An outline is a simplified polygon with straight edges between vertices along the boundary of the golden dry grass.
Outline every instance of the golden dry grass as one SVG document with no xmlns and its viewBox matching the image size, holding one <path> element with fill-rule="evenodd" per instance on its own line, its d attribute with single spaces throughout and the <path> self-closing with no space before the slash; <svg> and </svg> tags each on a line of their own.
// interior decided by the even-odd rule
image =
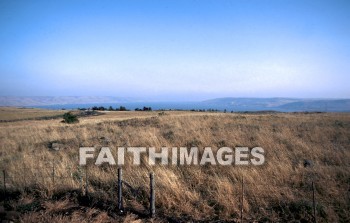
<svg viewBox="0 0 350 223">
<path fill-rule="evenodd" d="M 53 199 L 58 192 L 75 190 L 81 187 L 79 178 L 80 172 L 84 174 L 84 169 L 77 168 L 78 160 L 78 151 L 80 146 L 108 146 L 114 150 L 119 146 L 169 147 L 192 146 L 218 148 L 222 146 L 237 147 L 235 146 L 261 147 L 265 149 L 266 164 L 258 167 L 222 166 L 164 166 L 158 165 L 150 166 L 145 160 L 140 167 L 131 165 L 131 157 L 126 157 L 126 163 L 123 167 L 125 180 L 135 187 L 139 187 L 137 199 L 133 198 L 132 191 L 126 189 L 125 205 L 135 211 L 144 212 L 148 202 L 148 173 L 154 171 L 156 178 L 156 202 L 158 217 L 153 221 L 167 221 L 171 218 L 184 221 L 217 220 L 238 221 L 240 217 L 241 177 L 245 179 L 244 217 L 247 221 L 260 220 L 271 221 L 312 220 L 312 203 L 311 182 L 315 181 L 316 191 L 318 221 L 323 222 L 345 222 L 349 220 L 350 203 L 349 198 L 350 168 L 350 113 L 298 114 L 238 114 L 183 112 L 166 112 L 166 116 L 155 112 L 106 112 L 106 115 L 81 118 L 79 123 L 71 125 L 62 123 L 57 120 L 31 120 L 6 123 L 0 123 L 0 141 L 1 165 L 12 178 L 8 180 L 8 187 L 21 191 L 22 199 L 32 198 L 34 193 L 38 198 L 49 199 L 48 203 L 40 203 L 44 208 L 39 212 L 31 211 L 21 215 L 22 222 L 34 222 L 46 215 L 45 221 L 93 221 L 97 222 L 112 221 L 139 221 L 140 216 L 131 214 L 121 218 L 113 216 L 108 208 L 93 209 L 99 214 L 91 214 L 76 210 L 66 215 L 54 209 L 63 206 L 76 205 L 76 202 L 63 199 Z M 116 167 L 100 166 L 88 168 L 89 180 L 89 191 L 94 198 L 105 204 L 101 206 L 115 208 L 116 192 Z M 48 150 L 48 144 L 55 141 L 64 144 L 64 148 L 59 151 Z M 52 172 L 51 163 L 55 159 L 55 185 L 50 177 Z M 311 160 L 314 166 L 305 168 L 303 164 L 305 159 Z M 20 201 L 14 199 L 12 204 L 15 209 Z"/>
<path fill-rule="evenodd" d="M 62 110 L 49 110 L 30 108 L 24 108 L 4 107 L 0 107 L 0 122 L 5 121 L 27 120 L 30 119 L 46 118 L 48 119 L 57 117 L 58 115 L 62 115 L 66 112 Z"/>
</svg>

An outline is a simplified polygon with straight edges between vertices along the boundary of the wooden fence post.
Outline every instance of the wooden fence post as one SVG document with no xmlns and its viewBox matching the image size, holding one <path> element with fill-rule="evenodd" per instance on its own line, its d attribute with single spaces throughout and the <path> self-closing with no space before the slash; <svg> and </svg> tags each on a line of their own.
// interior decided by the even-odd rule
<svg viewBox="0 0 350 223">
<path fill-rule="evenodd" d="M 315 185 L 313 181 L 312 183 L 312 192 L 313 196 L 312 194 L 313 200 L 313 217 L 314 223 L 318 222 L 317 221 L 316 216 L 316 208 L 315 193 Z"/>
<path fill-rule="evenodd" d="M 6 184 L 6 172 L 7 171 L 3 170 L 3 180 L 4 194 L 4 203 L 6 204 L 7 197 Z"/>
<path fill-rule="evenodd" d="M 82 171 L 81 166 L 78 166 L 79 181 L 80 185 L 80 190 L 82 196 L 84 194 L 83 183 L 83 175 Z"/>
<path fill-rule="evenodd" d="M 155 196 L 154 185 L 155 187 L 154 180 L 154 173 L 150 173 L 150 211 L 149 209 L 150 213 L 150 217 L 154 217 L 155 213 Z"/>
<path fill-rule="evenodd" d="M 88 194 L 88 167 L 86 164 L 85 169 L 85 196 L 89 195 Z"/>
<path fill-rule="evenodd" d="M 26 191 L 27 185 L 26 176 L 25 172 L 26 172 L 25 166 L 23 163 L 23 171 L 22 169 L 23 173 L 24 187 L 24 191 Z"/>
<path fill-rule="evenodd" d="M 55 161 L 53 158 L 52 163 L 52 180 L 53 186 L 55 189 Z"/>
<path fill-rule="evenodd" d="M 118 190 L 118 201 L 117 199 L 118 205 L 118 210 L 121 212 L 123 212 L 123 206 L 122 189 L 122 183 L 123 179 L 122 174 L 122 168 L 119 167 L 118 170 L 118 180 L 117 184 Z"/>
<path fill-rule="evenodd" d="M 242 175 L 241 188 L 241 223 L 243 222 L 243 209 L 244 195 L 244 179 Z"/>
</svg>

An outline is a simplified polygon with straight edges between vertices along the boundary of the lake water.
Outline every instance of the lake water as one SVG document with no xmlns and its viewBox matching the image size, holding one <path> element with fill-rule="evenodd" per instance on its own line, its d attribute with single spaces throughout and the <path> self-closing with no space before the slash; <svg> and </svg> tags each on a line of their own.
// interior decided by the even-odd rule
<svg viewBox="0 0 350 223">
<path fill-rule="evenodd" d="M 151 107 L 153 111 L 154 110 L 162 110 L 160 109 L 169 110 L 180 110 L 203 109 L 213 109 L 224 110 L 226 106 L 219 106 L 217 105 L 213 106 L 209 104 L 207 104 L 203 102 L 125 102 L 121 103 L 102 103 L 80 104 L 72 104 L 56 105 L 38 106 L 34 106 L 38 108 L 55 109 L 69 109 L 86 108 L 90 108 L 95 106 L 99 107 L 102 106 L 108 109 L 111 105 L 114 109 L 119 107 L 122 106 L 126 107 L 126 109 L 131 110 L 138 108 L 142 109 L 145 105 L 145 107 Z"/>
</svg>

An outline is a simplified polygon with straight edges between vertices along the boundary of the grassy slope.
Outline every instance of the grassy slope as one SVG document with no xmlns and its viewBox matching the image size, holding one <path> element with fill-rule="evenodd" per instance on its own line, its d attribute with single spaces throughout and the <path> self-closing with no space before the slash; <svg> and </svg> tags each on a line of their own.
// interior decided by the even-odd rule
<svg viewBox="0 0 350 223">
<path fill-rule="evenodd" d="M 157 190 L 156 194 L 158 221 L 173 219 L 211 221 L 216 219 L 237 220 L 240 214 L 240 180 L 244 175 L 245 183 L 244 215 L 246 219 L 259 219 L 268 218 L 272 221 L 279 219 L 287 220 L 298 219 L 311 220 L 311 180 L 316 182 L 317 211 L 319 220 L 333 222 L 349 220 L 350 150 L 350 114 L 237 114 L 182 112 L 166 112 L 166 115 L 160 115 L 156 112 L 108 112 L 103 116 L 89 117 L 81 119 L 80 123 L 72 125 L 61 123 L 57 120 L 21 121 L 10 123 L 0 123 L 0 168 L 5 168 L 12 178 L 7 186 L 23 192 L 17 198 L 10 201 L 10 206 L 21 213 L 21 219 L 26 222 L 41 220 L 50 221 L 68 220 L 82 222 L 84 218 L 93 221 L 127 221 L 143 216 L 130 214 L 125 217 L 114 216 L 116 167 L 89 168 L 89 181 L 92 200 L 84 201 L 78 196 L 58 192 L 71 191 L 81 187 L 78 179 L 77 158 L 79 146 L 109 146 L 113 148 L 120 146 L 153 146 L 159 148 L 163 146 L 197 146 L 201 148 L 208 146 L 216 148 L 222 146 L 260 146 L 266 150 L 266 164 L 261 167 L 213 166 L 192 166 L 188 167 L 170 166 L 150 166 L 144 161 L 140 167 L 131 166 L 129 156 L 124 167 L 124 179 L 135 187 L 140 186 L 138 199 L 134 199 L 130 190 L 126 189 L 126 206 L 137 212 L 145 212 L 143 206 L 147 205 L 148 181 L 147 175 L 151 171 L 155 171 Z M 56 172 L 55 189 L 50 177 L 37 177 L 37 173 L 50 176 L 52 170 L 48 164 L 54 157 L 56 161 Z M 47 150 L 48 142 L 59 141 L 66 147 L 57 152 Z M 313 168 L 306 168 L 302 165 L 305 158 L 313 162 Z M 37 211 L 25 212 L 24 204 L 30 207 L 38 205 Z"/>
</svg>

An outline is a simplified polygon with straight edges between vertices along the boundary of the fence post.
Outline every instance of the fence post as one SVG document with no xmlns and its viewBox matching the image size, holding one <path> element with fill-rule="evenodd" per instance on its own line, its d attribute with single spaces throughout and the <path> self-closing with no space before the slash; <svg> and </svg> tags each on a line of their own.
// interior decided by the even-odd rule
<svg viewBox="0 0 350 223">
<path fill-rule="evenodd" d="M 53 186 L 55 189 L 55 161 L 53 158 L 52 163 L 52 180 Z"/>
<path fill-rule="evenodd" d="M 3 170 L 3 180 L 4 194 L 4 203 L 6 204 L 7 197 L 6 184 L 6 172 L 7 171 Z"/>
<path fill-rule="evenodd" d="M 118 180 L 117 184 L 118 190 L 118 196 L 117 200 L 118 204 L 118 210 L 121 212 L 123 212 L 123 206 L 122 189 L 122 183 L 123 179 L 122 174 L 122 168 L 119 167 L 118 170 Z"/>
<path fill-rule="evenodd" d="M 86 164 L 85 169 L 85 196 L 89 195 L 88 194 L 88 167 Z"/>
<path fill-rule="evenodd" d="M 84 194 L 83 185 L 83 175 L 82 171 L 81 166 L 76 167 L 78 168 L 78 172 L 80 187 L 80 192 L 82 196 Z"/>
<path fill-rule="evenodd" d="M 240 209 L 241 213 L 241 223 L 243 222 L 243 209 L 244 195 L 244 178 L 242 175 L 241 188 L 241 211 Z"/>
<path fill-rule="evenodd" d="M 22 168 L 23 173 L 24 187 L 24 191 L 26 191 L 27 186 L 26 175 L 26 171 L 24 163 L 23 164 L 23 170 Z"/>
<path fill-rule="evenodd" d="M 312 183 L 312 192 L 313 196 L 312 194 L 313 200 L 313 215 L 314 223 L 315 223 L 317 222 L 316 217 L 316 208 L 315 193 L 315 185 L 313 181 Z"/>
<path fill-rule="evenodd" d="M 155 196 L 154 185 L 155 187 L 154 180 L 154 173 L 150 173 L 150 217 L 154 217 L 155 213 Z"/>
</svg>

